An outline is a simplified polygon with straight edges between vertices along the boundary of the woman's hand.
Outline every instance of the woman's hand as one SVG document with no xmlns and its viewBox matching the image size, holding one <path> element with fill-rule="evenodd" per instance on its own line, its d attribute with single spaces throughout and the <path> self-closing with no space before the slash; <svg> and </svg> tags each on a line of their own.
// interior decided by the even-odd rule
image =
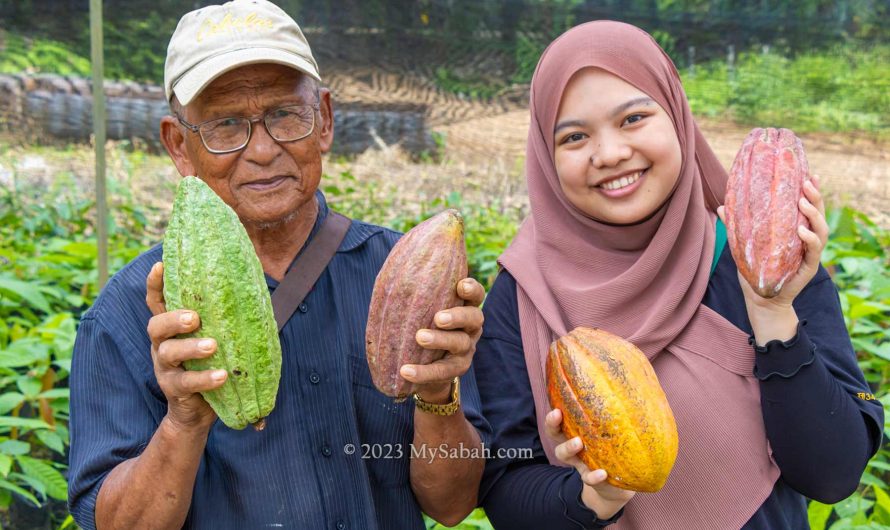
<svg viewBox="0 0 890 530">
<path fill-rule="evenodd" d="M 804 195 L 799 202 L 799 209 L 808 220 L 811 228 L 800 225 L 797 231 L 805 247 L 805 255 L 800 267 L 786 282 L 777 296 L 770 298 L 765 298 L 757 294 L 744 278 L 739 273 L 739 279 L 756 341 L 760 346 L 771 340 L 788 341 L 796 334 L 798 320 L 792 305 L 794 300 L 815 275 L 819 268 L 822 254 L 828 239 L 829 230 L 825 215 L 824 201 L 819 190 L 819 180 L 814 174 L 804 185 Z M 718 207 L 718 214 L 725 224 L 724 207 Z"/>
<path fill-rule="evenodd" d="M 580 475 L 583 485 L 581 498 L 585 505 L 596 513 L 599 519 L 608 519 L 612 517 L 634 496 L 635 492 L 618 488 L 606 482 L 607 472 L 602 469 L 590 470 L 581 460 L 578 455 L 583 448 L 583 443 L 579 437 L 567 440 L 561 429 L 562 415 L 560 409 L 554 409 L 545 417 L 545 427 L 547 435 L 558 444 L 555 450 L 556 457 L 562 462 L 575 468 Z"/>
</svg>

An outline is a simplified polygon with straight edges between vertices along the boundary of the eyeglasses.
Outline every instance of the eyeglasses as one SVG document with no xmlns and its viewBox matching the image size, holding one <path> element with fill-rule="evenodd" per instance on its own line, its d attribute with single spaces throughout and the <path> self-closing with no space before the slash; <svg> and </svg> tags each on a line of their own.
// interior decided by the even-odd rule
<svg viewBox="0 0 890 530">
<path fill-rule="evenodd" d="M 231 153 L 243 149 L 251 138 L 253 122 L 262 121 L 269 135 L 278 142 L 290 142 L 300 140 L 311 134 L 314 129 L 316 108 L 311 105 L 292 105 L 269 110 L 260 117 L 228 117 L 206 121 L 195 125 L 189 123 L 180 116 L 176 115 L 180 123 L 191 131 L 199 134 L 206 149 L 213 154 Z"/>
</svg>

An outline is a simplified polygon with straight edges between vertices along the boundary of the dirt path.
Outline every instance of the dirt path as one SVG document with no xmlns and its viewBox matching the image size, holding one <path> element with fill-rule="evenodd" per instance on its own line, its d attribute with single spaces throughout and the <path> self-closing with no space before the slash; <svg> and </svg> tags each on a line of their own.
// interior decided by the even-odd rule
<svg viewBox="0 0 890 530">
<path fill-rule="evenodd" d="M 821 178 L 823 191 L 828 201 L 835 205 L 850 205 L 863 211 L 882 226 L 890 228 L 890 145 L 848 138 L 841 135 L 802 135 L 811 170 Z M 504 114 L 459 122 L 444 126 L 438 129 L 446 135 L 446 151 L 448 157 L 466 164 L 508 166 L 524 158 L 526 139 L 529 122 L 528 111 L 516 110 Z M 724 166 L 728 168 L 749 129 L 721 122 L 702 120 L 700 124 L 704 134 Z"/>
</svg>

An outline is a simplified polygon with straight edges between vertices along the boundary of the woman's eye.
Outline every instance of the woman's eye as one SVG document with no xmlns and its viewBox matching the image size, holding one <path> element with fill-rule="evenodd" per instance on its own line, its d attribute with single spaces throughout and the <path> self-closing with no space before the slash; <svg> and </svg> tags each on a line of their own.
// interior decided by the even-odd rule
<svg viewBox="0 0 890 530">
<path fill-rule="evenodd" d="M 625 123 L 629 124 L 633 124 L 638 122 L 645 118 L 645 116 L 641 114 L 632 114 L 625 119 Z"/>
<path fill-rule="evenodd" d="M 562 143 L 567 143 L 576 142 L 581 140 L 585 137 L 583 133 L 574 133 L 564 138 Z"/>
</svg>

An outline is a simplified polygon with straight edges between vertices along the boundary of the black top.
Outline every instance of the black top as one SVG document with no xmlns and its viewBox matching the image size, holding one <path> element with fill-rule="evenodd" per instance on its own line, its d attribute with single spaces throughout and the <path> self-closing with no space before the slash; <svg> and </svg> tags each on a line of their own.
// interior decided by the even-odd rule
<svg viewBox="0 0 890 530">
<path fill-rule="evenodd" d="M 794 302 L 794 307 L 802 323 L 796 337 L 783 344 L 776 340 L 756 350 L 754 373 L 760 379 L 761 401 L 767 435 L 781 474 L 770 496 L 744 526 L 745 530 L 808 528 L 805 496 L 830 504 L 849 496 L 856 488 L 867 461 L 879 448 L 883 423 L 882 404 L 874 399 L 859 367 L 845 327 L 837 291 L 826 270 L 822 267 Z M 614 521 L 601 521 L 580 502 L 581 479 L 574 469 L 549 465 L 538 434 L 534 404 L 521 341 L 515 279 L 504 269 L 498 276 L 484 304 L 485 326 L 473 361 L 484 413 L 493 430 L 493 448 L 533 447 L 534 459 L 488 459 L 479 499 L 495 527 L 512 530 L 598 528 Z M 748 334 L 752 334 L 733 257 L 727 247 L 721 254 L 702 302 Z"/>
</svg>

